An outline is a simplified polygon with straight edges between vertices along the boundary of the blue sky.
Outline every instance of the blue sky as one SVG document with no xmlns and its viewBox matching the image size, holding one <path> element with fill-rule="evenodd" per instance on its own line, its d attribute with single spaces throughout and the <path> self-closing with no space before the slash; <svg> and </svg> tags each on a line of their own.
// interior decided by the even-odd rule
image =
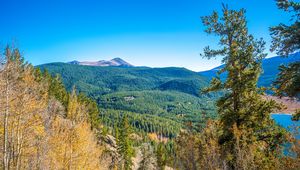
<svg viewBox="0 0 300 170">
<path fill-rule="evenodd" d="M 289 15 L 277 9 L 276 5 L 274 0 L 17 0 L 0 0 L 0 44 L 1 48 L 12 42 L 19 47 L 27 60 L 35 65 L 52 62 L 63 62 L 75 60 L 84 61 L 88 60 L 95 61 L 119 57 L 137 66 L 166 67 L 170 66 L 185 67 L 192 70 L 197 71 L 210 69 L 220 64 L 220 59 L 205 60 L 199 56 L 205 45 L 217 46 L 217 38 L 206 34 L 200 20 L 200 16 L 209 15 L 214 10 L 220 11 L 222 2 L 229 5 L 232 9 L 246 8 L 249 30 L 256 38 L 264 37 L 269 49 L 270 39 L 268 28 L 281 22 L 288 23 Z M 269 57 L 274 55 L 269 52 Z"/>
</svg>

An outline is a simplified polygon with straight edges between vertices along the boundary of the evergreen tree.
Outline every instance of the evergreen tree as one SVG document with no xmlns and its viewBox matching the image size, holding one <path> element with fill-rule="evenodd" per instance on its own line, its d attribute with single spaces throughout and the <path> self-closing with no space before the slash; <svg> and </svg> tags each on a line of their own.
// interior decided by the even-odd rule
<svg viewBox="0 0 300 170">
<path fill-rule="evenodd" d="M 291 21 L 296 21 L 289 26 L 281 23 L 277 26 L 271 27 L 270 30 L 272 37 L 272 44 L 271 51 L 277 51 L 277 54 L 282 55 L 285 57 L 292 53 L 300 50 L 300 2 L 296 2 L 288 0 L 277 0 L 277 6 L 285 11 L 292 13 Z M 300 61 L 297 62 L 291 63 L 287 66 L 283 65 L 279 67 L 280 72 L 274 84 L 277 88 L 276 93 L 279 97 L 284 96 L 295 97 L 300 98 Z M 300 110 L 299 108 L 293 116 L 293 120 L 299 120 L 300 114 Z"/>
<path fill-rule="evenodd" d="M 133 164 L 132 159 L 132 158 L 134 155 L 134 151 L 132 146 L 132 142 L 130 139 L 131 128 L 129 123 L 127 115 L 125 114 L 122 119 L 121 122 L 119 132 L 118 143 L 118 151 L 122 158 L 123 165 L 120 165 L 126 170 L 130 170 Z"/>
<path fill-rule="evenodd" d="M 272 38 L 272 42 L 271 51 L 277 51 L 277 54 L 285 56 L 287 56 L 292 53 L 296 51 L 299 51 L 300 47 L 300 2 L 296 2 L 292 0 L 276 0 L 278 8 L 283 10 L 292 14 L 290 21 L 294 22 L 290 25 L 287 25 L 282 23 L 277 26 L 271 27 L 270 30 Z"/>
<path fill-rule="evenodd" d="M 277 0 L 277 6 L 281 9 L 292 14 L 290 21 L 295 21 L 290 25 L 286 25 L 282 23 L 277 26 L 271 27 L 270 30 L 272 38 L 272 42 L 271 51 L 277 51 L 277 54 L 286 57 L 291 54 L 295 52 L 299 52 L 300 48 L 300 2 L 297 2 L 289 0 Z M 300 61 L 296 61 L 298 62 L 291 63 L 287 66 L 283 65 L 279 67 L 280 72 L 274 84 L 277 87 L 276 94 L 280 96 L 284 96 L 295 97 L 300 98 Z"/>
<path fill-rule="evenodd" d="M 58 75 L 57 75 L 54 77 L 53 77 L 49 74 L 47 70 L 44 70 L 44 77 L 47 81 L 48 79 L 49 87 L 49 97 L 53 97 L 55 98 L 63 104 L 63 106 L 67 107 L 68 99 L 68 94 L 62 81 L 60 76 Z"/>
<path fill-rule="evenodd" d="M 159 170 L 163 170 L 165 169 L 166 161 L 167 157 L 166 159 L 166 151 L 163 143 L 159 143 L 157 146 L 156 150 L 157 166 Z"/>
<path fill-rule="evenodd" d="M 220 135 L 219 142 L 224 148 L 225 157 L 229 163 L 230 167 L 237 169 L 236 163 L 239 159 L 236 151 L 237 147 L 237 143 L 243 143 L 243 147 L 258 143 L 265 148 L 261 149 L 256 148 L 256 161 L 260 161 L 261 156 L 269 158 L 268 155 L 276 155 L 276 152 L 284 141 L 284 131 L 276 125 L 270 117 L 270 114 L 274 108 L 278 107 L 274 101 L 267 101 L 262 99 L 260 91 L 257 87 L 258 78 L 261 71 L 261 61 L 266 56 L 263 52 L 265 43 L 262 39 L 256 40 L 248 32 L 244 9 L 237 11 L 228 9 L 224 4 L 221 17 L 216 11 L 210 16 L 201 17 L 208 34 L 213 34 L 220 37 L 219 43 L 223 48 L 214 50 L 207 46 L 204 50 L 204 57 L 211 58 L 217 56 L 223 56 L 223 62 L 225 67 L 219 71 L 219 74 L 226 72 L 228 74 L 226 79 L 223 83 L 218 76 L 211 81 L 211 86 L 205 90 L 206 92 L 224 90 L 228 92 L 221 98 L 217 101 L 218 112 L 220 116 L 222 134 Z M 271 164 L 264 163 L 265 167 Z"/>
<path fill-rule="evenodd" d="M 91 125 L 92 130 L 94 128 L 99 128 L 100 122 L 100 115 L 99 117 L 100 112 L 98 108 L 97 103 L 93 100 L 89 98 L 85 95 L 82 93 L 80 93 L 78 97 L 79 102 L 84 105 L 87 110 L 89 118 L 89 121 Z"/>
</svg>

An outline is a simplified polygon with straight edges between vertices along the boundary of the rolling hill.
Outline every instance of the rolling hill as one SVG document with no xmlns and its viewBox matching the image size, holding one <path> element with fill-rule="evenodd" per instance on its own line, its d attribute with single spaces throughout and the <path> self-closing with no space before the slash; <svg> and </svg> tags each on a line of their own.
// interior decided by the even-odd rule
<svg viewBox="0 0 300 170">
<path fill-rule="evenodd" d="M 103 110 L 109 111 L 111 113 L 116 111 L 121 112 L 128 112 L 141 120 L 151 116 L 163 118 L 171 122 L 176 122 L 182 125 L 185 122 L 190 121 L 195 123 L 195 125 L 201 123 L 204 118 L 215 117 L 216 115 L 214 104 L 217 94 L 209 94 L 205 95 L 200 93 L 201 89 L 209 85 L 209 81 L 206 77 L 202 76 L 195 72 L 182 68 L 171 67 L 166 68 L 132 67 L 101 67 L 89 66 L 65 63 L 50 63 L 38 66 L 42 70 L 47 69 L 53 75 L 57 74 L 61 75 L 63 81 L 67 89 L 71 89 L 75 85 L 77 90 L 86 94 L 90 97 L 97 101 L 99 107 Z M 109 113 L 104 115 L 110 115 Z"/>
<path fill-rule="evenodd" d="M 91 96 L 96 95 L 101 95 L 115 92 L 124 91 L 158 90 L 166 91 L 167 90 L 171 90 L 178 91 L 197 96 L 199 95 L 200 89 L 208 85 L 209 81 L 206 77 L 200 75 L 195 72 L 182 68 L 171 67 L 167 68 L 130 67 L 98 67 L 86 66 L 63 63 L 51 63 L 38 66 L 42 70 L 47 69 L 52 74 L 59 74 L 61 75 L 67 89 L 71 89 L 74 84 L 78 90 L 86 93 Z"/>
</svg>

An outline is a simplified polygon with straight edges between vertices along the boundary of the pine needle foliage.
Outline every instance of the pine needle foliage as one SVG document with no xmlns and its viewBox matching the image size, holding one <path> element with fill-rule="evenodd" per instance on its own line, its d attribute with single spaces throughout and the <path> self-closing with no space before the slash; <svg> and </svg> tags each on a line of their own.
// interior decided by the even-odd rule
<svg viewBox="0 0 300 170">
<path fill-rule="evenodd" d="M 270 155 L 280 155 L 280 146 L 285 140 L 285 131 L 278 127 L 270 117 L 270 113 L 276 108 L 279 108 L 275 101 L 267 101 L 261 98 L 262 92 L 257 86 L 257 81 L 262 70 L 261 65 L 262 60 L 267 55 L 264 53 L 265 43 L 262 39 L 257 40 L 248 32 L 245 14 L 245 9 L 237 10 L 230 10 L 227 6 L 223 5 L 222 15 L 214 11 L 210 16 L 202 16 L 202 21 L 205 27 L 205 31 L 209 34 L 215 35 L 219 37 L 219 43 L 220 49 L 211 49 L 209 46 L 205 48 L 203 56 L 209 59 L 218 56 L 223 56 L 224 68 L 219 71 L 219 75 L 226 72 L 228 75 L 226 81 L 221 81 L 219 76 L 211 80 L 211 86 L 204 90 L 205 92 L 218 91 L 222 90 L 227 92 L 224 96 L 219 99 L 217 103 L 218 111 L 220 118 L 220 124 L 221 134 L 219 137 L 219 144 L 222 146 L 223 154 L 229 165 L 233 169 L 238 168 L 237 163 L 239 156 L 236 151 L 237 147 L 241 148 L 240 143 L 244 146 L 253 146 L 256 154 L 255 158 L 259 158 L 262 154 L 265 159 Z M 271 158 L 260 164 L 266 166 L 272 163 Z M 264 147 L 259 149 L 259 145 Z M 258 159 L 253 161 L 259 161 Z"/>
</svg>

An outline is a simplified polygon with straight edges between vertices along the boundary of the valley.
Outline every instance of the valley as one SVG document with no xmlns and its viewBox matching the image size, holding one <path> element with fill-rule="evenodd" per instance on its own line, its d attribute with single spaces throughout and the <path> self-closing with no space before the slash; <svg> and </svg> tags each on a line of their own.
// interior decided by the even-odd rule
<svg viewBox="0 0 300 170">
<path fill-rule="evenodd" d="M 182 1 L 141 0 L 87 1 L 46 1 L 34 0 L 29 2 L 17 1 L 5 1 L 1 2 L 0 54 L 0 168 L 4 170 L 121 170 L 300 170 L 300 4 L 300 0 L 240 1 L 226 1 L 222 0 L 214 2 L 202 0 Z"/>
<path fill-rule="evenodd" d="M 137 124 L 141 124 L 141 119 L 146 119 L 150 116 L 153 120 L 157 119 L 157 121 L 149 121 L 147 124 L 157 130 L 162 131 L 157 122 L 161 119 L 165 120 L 161 124 L 165 123 L 176 124 L 176 132 L 172 129 L 172 136 L 176 136 L 183 125 L 187 122 L 193 122 L 196 129 L 200 124 L 204 125 L 204 120 L 216 117 L 216 111 L 214 105 L 215 101 L 220 93 L 205 94 L 201 94 L 201 89 L 209 85 L 209 81 L 206 77 L 202 76 L 195 72 L 182 68 L 173 67 L 169 68 L 130 67 L 116 67 L 86 66 L 64 63 L 52 63 L 43 65 L 37 67 L 42 70 L 46 70 L 51 74 L 55 76 L 56 74 L 60 75 L 67 89 L 70 90 L 75 86 L 79 93 L 86 94 L 97 102 L 100 110 L 107 113 L 102 115 L 104 121 L 112 121 L 104 117 L 111 117 L 111 110 L 115 113 L 130 112 L 130 120 L 132 123 L 134 119 L 140 120 Z M 153 132 L 153 130 L 149 130 L 140 127 L 146 132 Z M 108 122 L 107 124 L 113 125 Z"/>
<path fill-rule="evenodd" d="M 112 128 L 116 120 L 120 120 L 121 114 L 129 113 L 129 120 L 136 130 L 145 133 L 157 132 L 170 137 L 174 137 L 179 133 L 180 129 L 184 128 L 186 123 L 191 122 L 194 129 L 197 130 L 199 126 L 204 126 L 206 121 L 217 117 L 215 103 L 218 98 L 224 94 L 224 92 L 210 93 L 202 93 L 201 91 L 208 86 L 211 77 L 215 76 L 217 71 L 221 66 L 211 70 L 197 73 L 184 68 L 171 67 L 163 68 L 136 67 L 121 59 L 122 63 L 127 63 L 127 66 L 114 66 L 98 65 L 88 66 L 84 64 L 72 63 L 52 63 L 36 66 L 42 70 L 47 70 L 52 76 L 61 75 L 62 80 L 69 91 L 75 86 L 79 93 L 85 94 L 96 101 L 101 112 L 102 120 Z M 288 58 L 274 57 L 265 59 L 262 63 L 263 69 L 263 73 L 258 82 L 259 86 L 270 87 L 276 76 L 279 64 L 287 64 L 295 61 L 300 60 L 300 52 Z M 296 110 L 290 109 L 280 111 L 293 112 Z M 164 122 L 167 125 L 162 129 Z M 222 74 L 224 81 L 226 75 Z M 295 108 L 299 106 L 296 101 Z M 144 121 L 150 119 L 153 121 Z"/>
</svg>

